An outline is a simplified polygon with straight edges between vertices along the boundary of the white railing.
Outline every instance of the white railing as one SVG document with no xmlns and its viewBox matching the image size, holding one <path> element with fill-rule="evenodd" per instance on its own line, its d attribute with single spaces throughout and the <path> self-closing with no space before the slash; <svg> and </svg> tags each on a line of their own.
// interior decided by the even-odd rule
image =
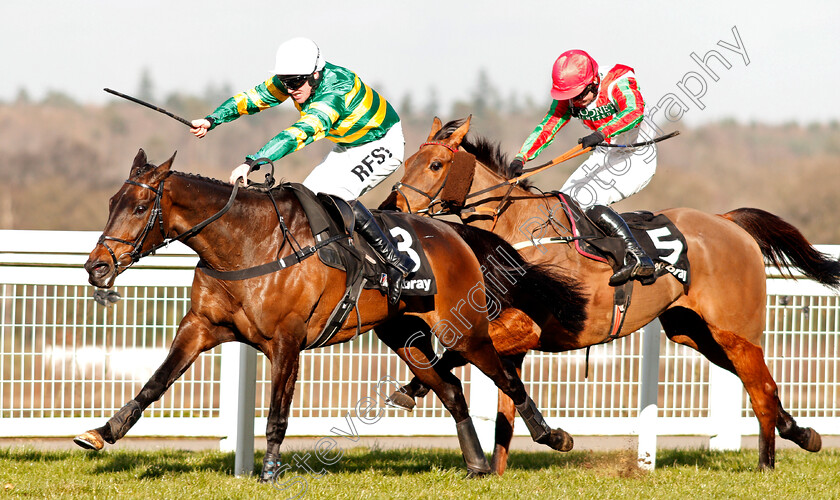
<svg viewBox="0 0 840 500">
<path fill-rule="evenodd" d="M 99 236 L 97 232 L 0 231 L 0 434 L 7 436 L 69 436 L 100 425 L 135 394 L 163 359 L 181 318 L 189 308 L 189 290 L 197 257 L 180 243 L 142 261 L 117 279 L 121 301 L 107 308 L 95 304 L 82 265 Z M 551 425 L 562 427 L 574 435 L 645 435 L 645 419 L 655 419 L 655 435 L 710 435 L 715 448 L 739 447 L 741 435 L 757 434 L 757 424 L 740 383 L 730 373 L 717 369 L 692 350 L 666 341 L 655 326 L 644 335 L 637 334 L 591 349 L 588 378 L 584 378 L 584 350 L 558 354 L 532 352 L 526 357 L 522 380 Z M 827 435 L 840 433 L 840 296 L 808 280 L 784 280 L 768 275 L 767 324 L 764 346 L 768 366 L 776 379 L 783 404 L 802 425 L 812 426 Z M 392 381 L 407 382 L 411 376 L 406 366 L 370 333 L 348 343 L 304 353 L 287 435 L 328 436 L 333 428 L 347 429 L 357 403 L 369 397 L 378 402 L 394 388 Z M 195 365 L 151 408 L 131 431 L 132 436 L 237 436 L 237 400 L 241 397 L 239 344 L 226 344 L 200 356 Z M 362 435 L 455 435 L 454 423 L 435 397 L 426 397 L 411 414 L 387 409 L 382 419 L 370 424 L 355 418 L 356 430 Z M 495 387 L 473 369 L 458 369 L 482 438 L 491 439 L 496 397 Z M 264 356 L 256 360 L 255 431 L 264 434 L 269 402 L 270 369 Z M 840 246 L 819 247 L 837 258 Z M 518 435 L 528 435 L 522 423 L 515 428 Z"/>
</svg>

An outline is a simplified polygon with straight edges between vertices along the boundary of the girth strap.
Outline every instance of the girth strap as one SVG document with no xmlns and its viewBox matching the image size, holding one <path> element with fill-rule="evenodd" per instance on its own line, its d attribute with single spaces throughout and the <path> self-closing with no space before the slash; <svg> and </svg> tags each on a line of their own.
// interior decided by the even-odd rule
<svg viewBox="0 0 840 500">
<path fill-rule="evenodd" d="M 351 285 L 346 288 L 344 295 L 332 312 L 328 320 L 324 329 L 315 340 L 303 349 L 311 349 L 320 347 L 327 343 L 341 328 L 352 310 L 355 309 L 357 318 L 357 336 L 361 334 L 361 320 L 360 313 L 356 305 L 359 297 L 367 281 L 359 272 Z"/>
<path fill-rule="evenodd" d="M 608 338 L 598 344 L 608 343 L 619 338 L 631 301 L 634 284 L 631 280 L 619 286 L 615 287 L 610 332 Z M 585 378 L 588 378 L 590 346 L 586 347 L 585 362 Z"/>
</svg>

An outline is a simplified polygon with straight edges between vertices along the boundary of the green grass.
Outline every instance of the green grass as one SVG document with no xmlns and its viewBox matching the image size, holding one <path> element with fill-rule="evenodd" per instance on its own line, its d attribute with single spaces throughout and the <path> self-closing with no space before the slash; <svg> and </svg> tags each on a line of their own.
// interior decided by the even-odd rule
<svg viewBox="0 0 840 500">
<path fill-rule="evenodd" d="M 529 499 L 581 498 L 585 499 L 656 498 L 766 498 L 789 499 L 838 498 L 840 494 L 840 450 L 826 450 L 813 455 L 803 451 L 779 450 L 775 472 L 757 472 L 757 451 L 732 452 L 659 450 L 657 470 L 647 473 L 636 468 L 633 455 L 628 452 L 512 453 L 508 471 L 501 477 L 466 479 L 462 459 L 457 451 L 414 449 L 392 450 L 347 449 L 339 461 L 327 468 L 328 474 L 317 478 L 290 471 L 277 482 L 292 485 L 285 492 L 251 478 L 232 477 L 234 458 L 232 453 L 175 451 L 38 451 L 30 449 L 10 448 L 0 450 L 0 497 L 48 498 L 167 498 L 185 500 L 212 498 L 251 498 L 284 499 L 300 492 L 303 499 L 421 498 L 466 500 L 476 498 Z M 318 463 L 310 449 L 310 464 Z M 285 453 L 282 459 L 291 460 L 291 453 Z M 261 454 L 255 468 L 259 471 Z M 307 491 L 301 492 L 305 480 Z"/>
</svg>

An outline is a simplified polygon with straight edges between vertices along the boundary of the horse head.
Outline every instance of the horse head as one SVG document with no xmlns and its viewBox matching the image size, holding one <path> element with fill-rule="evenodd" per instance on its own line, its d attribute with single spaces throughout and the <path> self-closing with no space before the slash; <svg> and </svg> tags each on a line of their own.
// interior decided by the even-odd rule
<svg viewBox="0 0 840 500">
<path fill-rule="evenodd" d="M 89 282 L 96 287 L 110 288 L 118 275 L 138 260 L 143 250 L 163 241 L 165 236 L 163 216 L 163 184 L 170 171 L 175 155 L 158 166 L 149 164 L 144 150 L 140 149 L 134 159 L 128 178 L 118 192 L 110 198 L 108 220 L 102 234 L 84 266 L 89 276 Z"/>
<path fill-rule="evenodd" d="M 393 187 L 396 208 L 405 212 L 415 212 L 426 209 L 443 201 L 453 201 L 460 197 L 462 203 L 472 179 L 470 169 L 474 164 L 475 158 L 459 149 L 462 141 L 469 130 L 471 117 L 455 122 L 450 122 L 445 129 L 440 119 L 435 117 L 429 136 L 417 152 L 404 161 L 405 173 L 401 181 Z"/>
</svg>

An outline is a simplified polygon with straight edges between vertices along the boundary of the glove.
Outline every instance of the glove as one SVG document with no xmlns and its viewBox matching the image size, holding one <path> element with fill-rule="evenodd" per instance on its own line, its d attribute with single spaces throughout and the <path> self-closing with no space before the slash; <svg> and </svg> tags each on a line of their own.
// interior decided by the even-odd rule
<svg viewBox="0 0 840 500">
<path fill-rule="evenodd" d="M 517 157 L 510 163 L 509 168 L 510 176 L 517 177 L 522 174 L 524 167 L 524 163 L 522 159 Z"/>
<path fill-rule="evenodd" d="M 601 131 L 596 131 L 591 134 L 587 136 L 583 137 L 578 140 L 578 143 L 582 145 L 584 149 L 592 147 L 604 141 L 605 136 Z"/>
</svg>

